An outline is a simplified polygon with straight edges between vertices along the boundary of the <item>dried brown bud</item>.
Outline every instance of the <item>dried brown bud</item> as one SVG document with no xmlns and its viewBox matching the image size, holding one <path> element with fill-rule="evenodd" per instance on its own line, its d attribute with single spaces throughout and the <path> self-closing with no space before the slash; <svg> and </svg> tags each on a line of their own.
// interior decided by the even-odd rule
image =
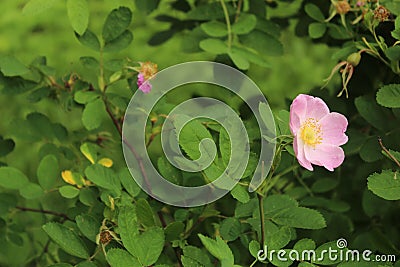
<svg viewBox="0 0 400 267">
<path fill-rule="evenodd" d="M 378 21 L 382 22 L 386 21 L 389 17 L 390 13 L 385 7 L 380 5 L 374 11 L 374 19 L 378 20 Z"/>
<path fill-rule="evenodd" d="M 347 0 L 343 0 L 336 2 L 336 7 L 335 5 L 337 13 L 341 15 L 344 14 L 348 13 L 350 11 L 351 7 Z"/>
</svg>

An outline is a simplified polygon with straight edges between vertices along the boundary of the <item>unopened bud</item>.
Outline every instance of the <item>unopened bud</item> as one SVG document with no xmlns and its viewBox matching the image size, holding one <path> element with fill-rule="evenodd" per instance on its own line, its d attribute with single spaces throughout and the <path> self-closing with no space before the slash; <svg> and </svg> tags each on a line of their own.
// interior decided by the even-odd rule
<svg viewBox="0 0 400 267">
<path fill-rule="evenodd" d="M 361 59 L 361 54 L 358 52 L 354 52 L 356 53 L 353 53 L 348 56 L 346 61 L 353 66 L 356 67 L 359 63 Z"/>
</svg>

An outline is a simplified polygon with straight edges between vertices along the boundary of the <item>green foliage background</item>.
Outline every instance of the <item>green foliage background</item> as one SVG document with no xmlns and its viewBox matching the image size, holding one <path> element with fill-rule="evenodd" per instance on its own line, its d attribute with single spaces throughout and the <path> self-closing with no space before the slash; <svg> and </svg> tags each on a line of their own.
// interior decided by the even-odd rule
<svg viewBox="0 0 400 267">
<path fill-rule="evenodd" d="M 399 164 L 400 96 L 399 76 L 400 4 L 396 1 L 380 1 L 391 15 L 380 20 L 375 11 L 381 6 L 372 1 L 357 9 L 356 2 L 350 1 L 354 8 L 338 15 L 337 1 L 272 1 L 250 0 L 239 1 L 75 0 L 62 1 L 48 0 L 0 1 L 0 101 L 1 109 L 0 132 L 0 266 L 7 266 L 223 266 L 291 266 L 292 262 L 269 259 L 262 262 L 255 260 L 261 243 L 273 249 L 336 249 L 337 238 L 346 238 L 350 249 L 370 249 L 374 254 L 400 255 L 399 209 L 400 189 L 398 177 Z M 246 191 L 254 166 L 250 163 L 238 186 L 227 196 L 207 206 L 187 209 L 168 206 L 154 200 L 141 191 L 129 174 L 122 156 L 119 129 L 129 97 L 137 90 L 135 75 L 128 67 L 137 66 L 137 62 L 153 61 L 162 69 L 175 64 L 195 60 L 215 60 L 241 69 L 256 82 L 266 96 L 273 110 L 277 126 L 277 153 L 266 183 L 256 192 L 250 194 Z M 323 98 L 332 110 L 343 113 L 349 120 L 349 142 L 344 147 L 346 158 L 344 165 L 332 172 L 317 167 L 312 173 L 299 167 L 294 156 L 289 129 L 289 103 L 299 93 L 309 93 Z M 168 96 L 154 110 L 146 134 L 152 159 L 161 173 L 172 182 L 182 184 L 204 183 L 202 177 L 213 180 L 222 166 L 229 144 L 219 126 L 209 121 L 196 121 L 188 127 L 200 128 L 217 141 L 222 160 L 216 159 L 214 166 L 201 174 L 189 175 L 172 167 L 162 155 L 158 133 L 164 120 L 162 115 L 185 99 L 200 95 L 228 98 L 210 86 L 186 86 Z M 132 24 L 120 26 L 114 20 L 107 25 L 124 33 L 130 30 L 135 38 L 127 47 L 103 34 L 104 41 L 122 47 L 105 54 L 94 51 L 82 40 L 86 28 L 75 7 L 88 2 L 89 17 L 88 28 L 100 37 L 106 17 L 113 13 L 129 21 L 132 10 Z M 244 107 L 232 97 L 227 100 L 243 119 L 250 133 L 252 157 L 258 156 L 260 139 L 254 119 Z M 344 262 L 325 259 L 294 262 L 292 266 L 399 266 L 400 262 Z M 324 80 L 339 61 L 344 81 L 350 69 L 355 71 L 348 85 L 349 97 L 336 97 L 342 86 L 339 75 L 334 75 L 326 89 L 320 90 Z M 230 14 L 229 19 L 233 25 L 233 36 L 225 32 L 223 5 L 239 10 L 240 15 Z M 38 14 L 26 14 L 30 3 L 35 9 L 51 3 L 52 7 Z M 182 148 L 197 148 L 188 135 L 179 142 Z M 251 22 L 235 29 L 243 15 Z M 162 40 L 171 28 L 175 31 L 171 39 Z M 72 7 L 74 19 L 68 19 L 68 5 Z M 271 27 L 250 26 L 252 20 Z M 200 34 L 201 39 L 187 39 L 192 33 Z M 257 47 L 257 41 L 268 43 L 265 49 Z M 189 158 L 196 159 L 196 153 L 186 153 Z M 218 14 L 214 21 L 203 14 L 213 15 Z"/>
</svg>

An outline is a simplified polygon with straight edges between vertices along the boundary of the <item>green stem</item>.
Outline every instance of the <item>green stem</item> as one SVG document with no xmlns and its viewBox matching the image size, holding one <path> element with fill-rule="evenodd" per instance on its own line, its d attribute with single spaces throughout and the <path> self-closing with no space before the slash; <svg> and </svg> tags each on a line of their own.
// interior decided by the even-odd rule
<svg viewBox="0 0 400 267">
<path fill-rule="evenodd" d="M 232 36 L 231 25 L 228 11 L 226 6 L 224 0 L 220 0 L 221 4 L 224 14 L 225 20 L 227 25 L 228 37 L 228 49 L 230 50 L 232 43 Z"/>
</svg>

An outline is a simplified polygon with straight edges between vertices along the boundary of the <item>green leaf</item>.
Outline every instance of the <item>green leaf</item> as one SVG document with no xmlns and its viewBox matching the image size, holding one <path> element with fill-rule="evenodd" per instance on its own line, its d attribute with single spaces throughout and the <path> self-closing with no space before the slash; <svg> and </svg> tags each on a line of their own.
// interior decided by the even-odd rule
<svg viewBox="0 0 400 267">
<path fill-rule="evenodd" d="M 112 169 L 108 168 L 98 164 L 94 164 L 89 166 L 85 169 L 85 174 L 89 180 L 97 185 L 106 189 L 112 190 L 115 192 L 119 195 L 120 191 L 120 183 L 118 177 L 117 177 Z"/>
<path fill-rule="evenodd" d="M 60 173 L 59 166 L 57 158 L 53 155 L 49 154 L 44 157 L 40 162 L 37 171 L 38 182 L 43 189 L 46 190 L 52 189 L 59 178 L 60 177 Z"/>
<path fill-rule="evenodd" d="M 5 55 L 7 56 L 0 56 L 0 70 L 4 75 L 5 76 L 18 76 L 23 75 L 29 72 L 30 70 L 18 60 L 13 56 L 9 55 Z"/>
<path fill-rule="evenodd" d="M 155 10 L 158 6 L 160 2 L 160 0 L 135 0 L 135 4 L 138 10 L 142 11 L 140 12 L 144 12 L 147 14 L 148 14 Z"/>
<path fill-rule="evenodd" d="M 182 264 L 183 262 L 184 267 L 192 267 L 196 266 L 203 267 L 210 267 L 215 266 L 211 263 L 210 259 L 206 253 L 202 250 L 196 247 L 192 246 L 185 246 L 183 249 Z"/>
<path fill-rule="evenodd" d="M 202 5 L 197 6 L 193 9 L 187 13 L 187 18 L 193 20 L 199 20 L 206 21 L 219 19 L 224 18 L 224 12 L 221 6 L 220 2 L 212 2 L 214 3 L 210 3 Z M 231 5 L 226 5 L 227 9 L 229 15 L 234 15 L 236 12 L 235 8 Z"/>
<path fill-rule="evenodd" d="M 165 240 L 164 237 L 164 233 L 162 229 L 158 227 L 152 227 L 147 230 L 141 234 L 137 235 L 132 239 L 130 239 L 130 246 L 131 250 L 127 249 L 131 254 L 137 257 L 140 263 L 144 266 L 149 266 L 155 263 L 158 259 L 163 249 Z M 127 245 L 124 243 L 125 247 Z"/>
<path fill-rule="evenodd" d="M 200 48 L 207 52 L 214 54 L 224 54 L 228 52 L 228 48 L 226 44 L 221 40 L 217 39 L 204 39 L 206 40 L 202 40 L 199 44 Z"/>
<path fill-rule="evenodd" d="M 208 35 L 212 37 L 223 37 L 227 35 L 227 29 L 225 24 L 221 22 L 214 20 L 207 22 L 201 24 L 201 29 Z"/>
<path fill-rule="evenodd" d="M 117 39 L 121 35 L 126 31 L 130 24 L 132 19 L 132 14 L 131 10 L 127 7 L 120 7 L 117 9 L 115 9 L 111 11 L 106 20 L 103 26 L 102 35 L 103 39 L 106 44 L 113 40 Z"/>
<path fill-rule="evenodd" d="M 21 188 L 19 190 L 20 195 L 26 199 L 35 199 L 40 197 L 43 196 L 44 193 L 42 188 L 37 184 L 33 183 L 29 183 L 27 184 Z"/>
<path fill-rule="evenodd" d="M 236 66 L 240 69 L 242 70 L 246 70 L 248 69 L 250 65 L 249 62 L 246 57 L 239 53 L 237 53 L 237 50 L 230 50 L 228 54 L 231 59 Z"/>
<path fill-rule="evenodd" d="M 305 12 L 312 18 L 320 22 L 322 22 L 326 19 L 325 18 L 323 14 L 319 8 L 319 7 L 314 4 L 309 3 L 305 5 Z"/>
<path fill-rule="evenodd" d="M 87 1 L 88 0 L 67 0 L 67 11 L 70 22 L 75 32 L 81 35 L 85 32 L 88 26 L 89 20 L 89 7 Z"/>
<path fill-rule="evenodd" d="M 303 207 L 293 207 L 291 208 L 287 208 L 275 214 L 271 219 L 276 223 L 280 225 L 297 228 L 308 229 L 320 229 L 326 227 L 326 223 L 324 218 L 318 211 L 311 209 Z"/>
<path fill-rule="evenodd" d="M 70 198 L 70 199 L 74 198 L 78 196 L 80 192 L 80 190 L 73 186 L 69 185 L 66 185 L 59 188 L 59 190 L 60 194 L 65 198 Z"/>
<path fill-rule="evenodd" d="M 309 25 L 308 32 L 310 37 L 314 39 L 320 38 L 325 34 L 327 27 L 325 23 L 320 23 L 316 22 L 318 23 L 312 23 Z"/>
<path fill-rule="evenodd" d="M 88 214 L 81 214 L 83 215 L 78 215 L 75 219 L 76 222 L 79 229 L 83 235 L 93 242 L 96 242 L 96 237 L 99 232 L 100 227 L 101 223 L 92 216 Z"/>
<path fill-rule="evenodd" d="M 28 178 L 26 177 L 24 173 L 17 169 L 12 167 L 0 167 L 0 186 L 1 186 L 8 189 L 20 189 L 26 186 L 29 182 Z"/>
<path fill-rule="evenodd" d="M 80 61 L 83 66 L 89 69 L 99 69 L 100 65 L 97 59 L 93 57 L 87 56 L 82 56 L 84 57 L 80 57 Z M 77 93 L 81 92 L 85 92 L 83 91 L 78 91 Z"/>
<path fill-rule="evenodd" d="M 78 40 L 81 44 L 90 48 L 93 50 L 98 51 L 100 50 L 100 44 L 99 40 L 95 34 L 92 31 L 88 30 L 87 29 L 83 35 L 79 35 L 78 33 L 75 33 L 75 35 Z"/>
<path fill-rule="evenodd" d="M 13 151 L 15 146 L 15 142 L 11 139 L 3 139 L 2 135 L 1 137 L 0 135 L 0 157 L 3 157 L 7 155 Z"/>
<path fill-rule="evenodd" d="M 400 84 L 389 84 L 391 85 L 386 85 L 380 88 L 377 93 L 376 98 L 377 102 L 382 106 L 390 108 L 400 108 Z"/>
<path fill-rule="evenodd" d="M 58 0 L 30 0 L 23 8 L 22 13 L 25 15 L 36 15 L 52 7 L 57 1 Z"/>
<path fill-rule="evenodd" d="M 245 187 L 241 186 L 242 185 L 237 184 L 230 192 L 232 196 L 240 202 L 243 203 L 247 203 L 250 199 L 249 193 L 248 192 Z"/>
<path fill-rule="evenodd" d="M 201 234 L 198 234 L 199 237 L 202 243 L 207 250 L 215 257 L 221 261 L 223 260 L 227 260 L 232 267 L 234 264 L 234 257 L 232 252 L 228 245 L 219 237 L 217 235 L 216 240 L 215 240 L 205 236 Z"/>
<path fill-rule="evenodd" d="M 234 218 L 228 218 L 224 220 L 223 220 L 220 225 L 220 233 L 223 239 L 227 241 L 233 241 L 237 239 L 240 236 L 241 232 L 241 224 L 238 219 Z"/>
<path fill-rule="evenodd" d="M 165 233 L 165 238 L 167 242 L 170 242 L 175 240 L 179 240 L 181 239 L 181 235 L 183 234 L 185 229 L 185 225 L 184 223 L 175 221 L 167 225 L 164 231 Z"/>
<path fill-rule="evenodd" d="M 234 46 L 231 48 L 231 52 L 235 54 L 247 59 L 250 62 L 262 67 L 266 68 L 270 68 L 271 66 L 271 64 L 265 59 L 264 59 L 262 55 L 254 52 L 242 47 L 238 47 Z"/>
<path fill-rule="evenodd" d="M 107 261 L 111 266 L 112 267 L 124 267 L 128 266 L 135 267 L 142 267 L 143 265 L 139 263 L 139 261 L 134 257 L 126 251 L 121 249 L 115 248 L 111 248 L 113 249 L 108 250 L 106 256 Z"/>
<path fill-rule="evenodd" d="M 251 14 L 241 13 L 237 21 L 232 26 L 232 32 L 235 34 L 246 34 L 252 31 L 255 27 L 257 23 L 257 18 L 255 15 Z"/>
<path fill-rule="evenodd" d="M 156 225 L 156 224 L 152 208 L 151 207 L 147 201 L 145 199 L 141 198 L 136 203 L 136 213 L 138 222 L 142 224 L 145 227 L 151 227 Z"/>
<path fill-rule="evenodd" d="M 131 31 L 130 30 L 126 30 L 118 36 L 116 38 L 105 43 L 104 48 L 104 52 L 116 52 L 126 48 L 128 46 L 129 46 L 133 39 L 133 35 Z"/>
<path fill-rule="evenodd" d="M 43 225 L 43 229 L 57 245 L 67 253 L 76 257 L 86 259 L 90 256 L 87 248 L 79 236 L 73 231 L 67 227 L 59 223 L 50 222 Z"/>
<path fill-rule="evenodd" d="M 335 179 L 329 178 L 320 178 L 322 179 L 318 179 L 311 187 L 312 192 L 321 193 L 327 192 L 335 188 L 336 188 L 339 183 L 339 181 Z"/>
<path fill-rule="evenodd" d="M 91 130 L 97 129 L 101 124 L 103 120 L 103 115 L 105 110 L 105 106 L 102 100 L 101 99 L 97 99 L 93 101 L 88 103 L 85 107 L 82 116 L 82 122 L 86 129 L 90 131 Z"/>
<path fill-rule="evenodd" d="M 281 42 L 277 39 L 271 35 L 263 32 L 259 30 L 255 30 L 250 33 L 246 35 L 240 36 L 240 39 L 242 43 L 246 46 L 256 50 L 257 51 L 261 54 L 271 56 L 278 56 L 283 54 L 283 46 Z"/>
<path fill-rule="evenodd" d="M 388 126 L 387 119 L 382 107 L 378 106 L 376 102 L 372 97 L 368 96 L 360 96 L 355 99 L 355 105 L 358 111 L 363 118 L 369 123 L 376 128 L 384 131 Z"/>
<path fill-rule="evenodd" d="M 368 177 L 368 189 L 378 196 L 383 198 L 387 200 L 400 200 L 400 178 L 397 171 L 395 172 L 388 170 L 383 170 L 382 173 L 374 173 Z"/>
</svg>

